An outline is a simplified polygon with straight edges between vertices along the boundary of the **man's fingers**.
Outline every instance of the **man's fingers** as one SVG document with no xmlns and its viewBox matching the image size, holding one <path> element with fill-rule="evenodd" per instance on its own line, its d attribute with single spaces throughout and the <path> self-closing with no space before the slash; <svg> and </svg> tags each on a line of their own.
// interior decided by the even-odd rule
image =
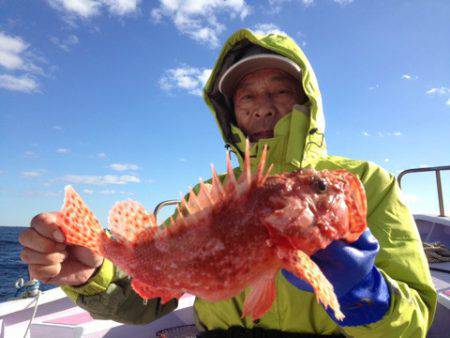
<svg viewBox="0 0 450 338">
<path fill-rule="evenodd" d="M 47 265 L 61 264 L 66 258 L 68 256 L 66 251 L 55 252 L 51 253 L 41 253 L 28 248 L 24 248 L 20 254 L 21 259 L 28 264 Z"/>
<path fill-rule="evenodd" d="M 68 260 L 71 264 L 63 264 L 60 272 L 57 276 L 45 280 L 45 283 L 49 284 L 58 285 L 73 285 L 75 286 L 83 284 L 87 282 L 91 276 L 95 273 L 96 269 L 88 267 L 85 265 L 77 261 L 70 262 L 70 256 Z"/>
<path fill-rule="evenodd" d="M 43 265 L 31 264 L 30 263 L 29 268 L 30 277 L 44 281 L 44 282 L 51 278 L 55 277 L 56 276 L 60 273 L 61 269 L 61 264 L 47 265 Z"/>
<path fill-rule="evenodd" d="M 57 224 L 57 218 L 58 212 L 53 212 L 49 213 L 42 213 L 35 216 L 31 221 L 30 226 L 37 232 L 41 235 L 47 238 L 54 240 L 58 242 L 64 242 L 64 235 L 59 228 Z"/>
<path fill-rule="evenodd" d="M 95 268 L 101 265 L 103 261 L 103 257 L 96 254 L 89 249 L 79 246 L 71 246 L 70 248 L 70 252 L 73 258 L 86 265 L 89 267 L 91 267 Z"/>
<path fill-rule="evenodd" d="M 57 243 L 54 241 L 42 236 L 32 228 L 29 228 L 19 234 L 19 243 L 23 246 L 42 253 L 49 253 L 57 251 L 62 251 L 65 247 L 65 245 L 61 243 Z"/>
</svg>

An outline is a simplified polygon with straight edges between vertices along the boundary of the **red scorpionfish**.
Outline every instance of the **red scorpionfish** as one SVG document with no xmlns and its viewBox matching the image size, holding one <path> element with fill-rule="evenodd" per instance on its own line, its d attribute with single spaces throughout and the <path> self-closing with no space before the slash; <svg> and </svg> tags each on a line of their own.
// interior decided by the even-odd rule
<svg viewBox="0 0 450 338">
<path fill-rule="evenodd" d="M 132 288 L 144 299 L 159 297 L 163 303 L 188 293 L 213 302 L 227 299 L 239 295 L 248 285 L 252 289 L 245 299 L 242 316 L 250 316 L 254 319 L 262 317 L 270 308 L 276 295 L 275 288 L 275 275 L 283 267 L 311 284 L 318 300 L 326 307 L 330 306 L 339 320 L 344 318 L 332 286 L 310 256 L 335 240 L 356 241 L 366 227 L 366 199 L 363 186 L 356 176 L 344 170 L 328 171 L 317 171 L 309 169 L 269 176 L 270 168 L 264 172 L 267 150 L 264 151 L 256 172 L 252 173 L 250 168 L 249 145 L 247 141 L 243 173 L 237 180 L 234 176 L 229 156 L 227 154 L 227 178 L 222 184 L 213 166 L 212 184 L 200 182 L 200 189 L 198 195 L 191 190 L 187 201 L 184 197 L 178 207 L 177 217 L 167 226 L 158 226 L 154 215 L 147 212 L 141 204 L 131 200 L 117 202 L 109 212 L 109 226 L 112 236 L 108 236 L 93 214 L 72 187 L 66 186 L 64 206 L 58 216 L 58 223 L 65 235 L 67 244 L 83 246 L 107 258 L 132 277 Z"/>
</svg>

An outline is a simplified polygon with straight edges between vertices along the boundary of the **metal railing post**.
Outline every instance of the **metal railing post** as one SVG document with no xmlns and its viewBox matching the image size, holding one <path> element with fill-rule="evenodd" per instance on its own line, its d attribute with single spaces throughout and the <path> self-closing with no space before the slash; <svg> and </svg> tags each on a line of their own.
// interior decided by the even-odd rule
<svg viewBox="0 0 450 338">
<path fill-rule="evenodd" d="M 440 216 L 443 217 L 445 216 L 444 204 L 443 197 L 441 179 L 440 170 L 436 170 L 436 179 L 438 195 L 439 207 L 440 212 Z"/>
<path fill-rule="evenodd" d="M 450 170 L 450 166 L 437 166 L 439 167 L 418 168 L 408 169 L 403 171 L 399 174 L 397 178 L 399 185 L 401 189 L 401 183 L 402 179 L 406 174 L 422 172 L 430 172 L 434 171 L 435 172 L 437 188 L 438 195 L 439 209 L 439 216 L 441 217 L 445 217 L 445 213 L 443 197 L 442 186 L 441 176 L 440 172 L 446 170 Z"/>
</svg>

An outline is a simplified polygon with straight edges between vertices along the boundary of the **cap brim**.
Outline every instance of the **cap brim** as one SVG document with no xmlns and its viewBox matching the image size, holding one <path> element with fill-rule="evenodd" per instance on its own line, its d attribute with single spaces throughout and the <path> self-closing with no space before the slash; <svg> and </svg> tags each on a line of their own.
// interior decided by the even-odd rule
<svg viewBox="0 0 450 338">
<path fill-rule="evenodd" d="M 301 80 L 301 68 L 291 60 L 280 55 L 270 54 L 258 54 L 260 55 L 255 55 L 242 59 L 233 65 L 224 73 L 219 82 L 219 91 L 230 99 L 233 97 L 235 87 L 242 78 L 248 74 L 255 71 L 266 68 L 274 68 L 279 69 L 291 75 L 296 79 Z"/>
</svg>

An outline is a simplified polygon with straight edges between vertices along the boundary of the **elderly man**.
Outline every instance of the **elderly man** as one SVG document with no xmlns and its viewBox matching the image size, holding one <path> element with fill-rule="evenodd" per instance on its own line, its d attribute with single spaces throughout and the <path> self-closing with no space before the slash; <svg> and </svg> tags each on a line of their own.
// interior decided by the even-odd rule
<svg viewBox="0 0 450 338">
<path fill-rule="evenodd" d="M 424 337 L 432 321 L 436 303 L 436 296 L 419 236 L 407 207 L 402 203 L 396 179 L 372 163 L 327 155 L 324 134 L 324 121 L 320 92 L 312 69 L 302 51 L 289 37 L 272 34 L 266 36 L 256 35 L 246 29 L 234 33 L 225 44 L 204 91 L 205 100 L 214 113 L 225 143 L 237 156 L 241 166 L 246 137 L 252 141 L 251 155 L 254 166 L 258 162 L 264 145 L 268 146 L 268 161 L 274 165 L 273 173 L 297 170 L 301 168 L 330 169 L 345 169 L 359 176 L 365 187 L 368 199 L 368 230 L 353 244 L 337 241 L 312 257 L 333 285 L 346 318 L 341 322 L 319 304 L 307 283 L 298 279 L 288 271 L 280 271 L 276 280 L 277 298 L 269 311 L 259 320 L 255 321 L 241 317 L 244 293 L 230 300 L 213 303 L 200 299 L 195 302 L 196 324 L 205 337 L 271 335 L 277 337 L 287 336 L 342 335 L 372 337 Z M 29 264 L 31 276 L 61 286 L 78 305 L 87 309 L 95 318 L 106 318 L 128 323 L 144 323 L 149 322 L 173 310 L 177 304 L 176 299 L 162 305 L 159 299 L 150 300 L 145 306 L 130 286 L 130 280 L 107 260 L 103 261 L 84 248 L 64 247 L 62 234 L 58 231 L 51 214 L 46 213 L 36 216 L 31 223 L 31 228 L 21 235 L 20 240 L 24 247 L 21 258 Z"/>
</svg>

